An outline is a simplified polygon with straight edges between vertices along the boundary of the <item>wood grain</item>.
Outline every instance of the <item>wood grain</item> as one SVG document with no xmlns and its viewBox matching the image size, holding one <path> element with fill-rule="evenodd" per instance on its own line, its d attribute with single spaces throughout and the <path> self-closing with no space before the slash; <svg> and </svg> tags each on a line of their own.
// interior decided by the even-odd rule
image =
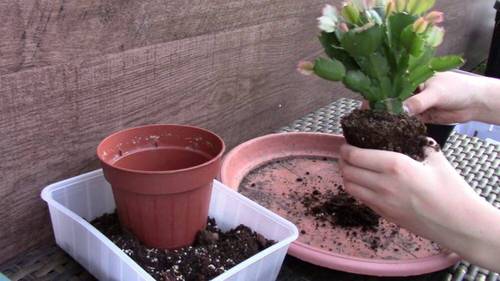
<svg viewBox="0 0 500 281">
<path fill-rule="evenodd" d="M 443 54 L 448 54 L 455 53 L 464 55 L 466 62 L 465 68 L 471 68 L 476 66 L 487 58 L 491 39 L 495 22 L 495 17 L 494 0 L 482 1 L 466 1 L 462 0 L 458 1 L 438 0 L 435 9 L 445 12 L 445 19 L 443 26 L 445 27 L 446 33 L 443 45 L 439 48 L 438 53 Z"/>
<path fill-rule="evenodd" d="M 0 32 L 0 74 L 6 74 L 25 69 L 62 63 L 72 60 L 85 60 L 90 57 L 119 52 L 130 49 L 211 33 L 231 30 L 284 18 L 291 18 L 312 12 L 316 13 L 323 0 L 300 1 L 280 0 L 188 0 L 150 0 L 146 1 L 128 0 L 80 0 L 76 1 L 58 0 L 29 0 L 15 1 L 1 0 L 0 5 L 0 16 L 2 22 Z M 465 47 L 472 46 L 469 50 L 473 59 L 486 48 L 493 20 L 493 10 L 487 1 L 462 1 L 440 0 L 437 7 L 446 11 L 449 18 L 447 24 L 450 34 L 462 34 L 454 37 L 454 49 L 460 51 Z"/>
<path fill-rule="evenodd" d="M 2 185 L 0 189 L 0 225 L 7 225 L 0 234 L 0 257 L 8 257 L 25 248 L 39 243 L 50 236 L 46 207 L 39 198 L 41 188 L 51 182 L 98 167 L 95 158 L 95 147 L 103 137 L 121 128 L 151 123 L 184 123 L 203 126 L 222 135 L 230 146 L 249 138 L 270 131 L 334 99 L 332 84 L 317 79 L 301 76 L 295 72 L 296 61 L 317 52 L 317 45 L 311 33 L 314 17 L 285 19 L 228 32 L 205 35 L 146 47 L 104 56 L 77 64 L 67 63 L 0 76 L 1 115 L 0 126 L 2 138 L 0 144 L 2 155 Z"/>
<path fill-rule="evenodd" d="M 0 207 L 0 262 L 24 250 L 41 244 L 52 237 L 46 206 L 39 197 L 40 190 L 47 184 L 97 168 L 95 148 L 101 139 L 112 132 L 126 127 L 154 123 L 181 123 L 202 126 L 219 133 L 230 147 L 247 139 L 270 132 L 339 97 L 352 96 L 344 87 L 312 77 L 303 77 L 296 73 L 295 66 L 300 59 L 316 57 L 321 51 L 315 36 L 315 19 L 320 9 L 320 1 L 280 0 L 187 1 L 127 0 L 92 1 L 82 0 L 66 1 L 30 0 L 14 1 L 0 0 L 0 91 Z M 486 11 L 490 5 L 476 5 L 464 0 L 457 1 L 445 0 L 442 10 L 451 12 L 447 41 L 441 52 L 466 52 L 474 27 L 481 18 L 466 17 L 456 3 Z M 482 42 L 487 35 L 484 29 L 474 40 Z M 485 56 L 487 49 L 472 51 L 478 57 Z"/>
<path fill-rule="evenodd" d="M 10 73 L 29 68 L 56 64 L 78 59 L 85 60 L 90 57 L 119 52 L 130 49 L 211 33 L 226 31 L 286 18 L 302 17 L 305 12 L 312 15 L 316 13 L 323 0 L 300 1 L 278 0 L 151 0 L 144 1 L 130 0 L 29 0 L 15 1 L 1 0 L 0 5 L 0 17 L 2 21 L 0 28 L 0 74 Z"/>
</svg>

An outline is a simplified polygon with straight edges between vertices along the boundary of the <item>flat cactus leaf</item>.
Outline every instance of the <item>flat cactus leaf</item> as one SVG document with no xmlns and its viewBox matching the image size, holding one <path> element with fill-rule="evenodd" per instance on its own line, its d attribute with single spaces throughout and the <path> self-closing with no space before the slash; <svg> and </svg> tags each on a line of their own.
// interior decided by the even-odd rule
<svg viewBox="0 0 500 281">
<path fill-rule="evenodd" d="M 341 81 L 344 77 L 346 73 L 346 70 L 344 66 L 340 61 L 333 59 L 318 58 L 315 62 L 313 70 L 316 75 L 327 80 L 334 81 Z"/>
<path fill-rule="evenodd" d="M 446 71 L 457 68 L 463 65 L 465 61 L 462 57 L 454 55 L 449 55 L 451 56 L 445 56 L 432 58 L 429 63 L 430 68 L 435 71 L 440 72 Z"/>
<path fill-rule="evenodd" d="M 376 51 L 380 47 L 383 42 L 383 37 L 384 33 L 382 27 L 378 25 L 374 25 L 362 31 L 354 29 L 347 32 L 343 35 L 340 41 L 342 46 L 351 56 L 356 57 L 365 57 L 371 54 Z"/>
<path fill-rule="evenodd" d="M 325 51 L 326 55 L 332 59 L 336 59 L 342 62 L 346 69 L 350 70 L 359 69 L 359 67 L 349 54 L 345 50 L 341 49 L 340 44 L 335 34 L 336 33 L 330 33 L 322 32 L 320 36 L 319 35 L 319 40 Z"/>
</svg>

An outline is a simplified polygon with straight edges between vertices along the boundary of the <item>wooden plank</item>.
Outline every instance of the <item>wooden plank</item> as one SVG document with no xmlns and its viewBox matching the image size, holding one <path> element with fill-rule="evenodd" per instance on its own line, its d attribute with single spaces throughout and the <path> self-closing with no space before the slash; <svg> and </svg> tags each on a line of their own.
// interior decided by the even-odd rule
<svg viewBox="0 0 500 281">
<path fill-rule="evenodd" d="M 277 0 L 212 0 L 198 1 L 174 0 L 170 1 L 160 0 L 135 1 L 131 0 L 77 0 L 73 1 L 59 0 L 28 0 L 18 1 L 0 0 L 0 17 L 2 21 L 0 28 L 0 74 L 6 74 L 29 68 L 64 63 L 70 60 L 83 60 L 106 54 L 115 53 L 134 48 L 206 34 L 236 29 L 279 19 L 299 17 L 307 13 L 312 17 L 318 14 L 319 8 L 325 1 L 321 0 L 303 1 Z M 463 51 L 464 47 L 473 43 L 479 43 L 479 47 L 488 47 L 484 42 L 488 41 L 491 31 L 493 8 L 485 1 L 466 1 L 440 0 L 437 7 L 446 11 L 449 18 L 447 25 L 452 33 L 461 34 L 453 48 Z M 476 53 L 478 48 L 468 48 Z M 340 6 L 340 0 L 333 1 Z"/>
<path fill-rule="evenodd" d="M 445 40 L 438 52 L 442 54 L 447 54 L 454 53 L 463 54 L 467 61 L 466 62 L 465 68 L 471 68 L 476 66 L 487 58 L 494 26 L 495 22 L 495 9 L 493 9 L 494 1 L 449 1 L 437 1 L 436 9 L 445 12 L 445 17 L 444 26 L 446 30 Z"/>
<path fill-rule="evenodd" d="M 304 1 L 276 0 L 205 0 L 201 1 L 189 0 L 149 0 L 145 1 L 129 0 L 26 0 L 18 1 L 0 0 L 0 17 L 2 21 L 0 28 L 0 74 L 10 73 L 29 68 L 64 63 L 69 60 L 84 59 L 165 42 L 206 34 L 231 30 L 272 21 L 277 19 L 301 17 L 306 13 L 312 16 L 317 13 L 324 0 Z"/>
<path fill-rule="evenodd" d="M 348 92 L 342 88 L 315 78 L 300 76 L 295 70 L 296 61 L 317 53 L 319 48 L 311 31 L 315 25 L 314 17 L 284 19 L 232 31 L 195 37 L 104 56 L 85 62 L 56 65 L 0 76 L 0 107 L 2 111 L 0 122 L 2 163 L 2 179 L 0 189 L 0 225 L 7 226 L 0 232 L 0 260 L 7 258 L 50 237 L 50 227 L 45 204 L 38 198 L 41 188 L 51 182 L 78 174 L 98 167 L 95 157 L 95 149 L 99 141 L 108 134 L 121 128 L 150 123 L 185 123 L 203 126 L 222 135 L 230 147 L 244 140 L 270 131 Z M 339 94 L 333 95 L 334 89 L 339 89 Z"/>
</svg>

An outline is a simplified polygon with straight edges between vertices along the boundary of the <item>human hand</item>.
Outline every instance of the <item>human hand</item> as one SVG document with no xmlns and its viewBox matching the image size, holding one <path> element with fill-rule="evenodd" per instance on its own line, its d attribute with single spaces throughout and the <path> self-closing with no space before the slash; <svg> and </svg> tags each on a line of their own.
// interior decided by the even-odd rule
<svg viewBox="0 0 500 281">
<path fill-rule="evenodd" d="M 463 74 L 449 71 L 449 72 L 438 73 L 424 84 L 421 92 L 407 99 L 404 103 L 410 115 L 416 115 L 421 117 L 422 121 L 429 123 L 444 124 L 463 122 L 474 120 L 482 121 L 482 119 L 490 120 L 491 116 L 483 116 L 488 107 L 486 99 L 494 99 L 494 97 L 486 97 L 488 92 L 498 87 L 499 82 L 494 79 L 485 77 Z"/>
<path fill-rule="evenodd" d="M 498 266 L 490 262 L 497 260 L 500 256 L 500 242 L 497 238 L 500 233 L 498 222 L 500 218 L 500 212 L 481 199 L 456 171 L 446 159 L 442 153 L 430 148 L 426 150 L 427 158 L 422 163 L 400 153 L 377 150 L 357 148 L 347 144 L 341 147 L 340 154 L 341 158 L 340 168 L 344 181 L 344 187 L 346 191 L 385 218 L 419 235 L 435 241 L 448 248 L 458 253 L 465 258 L 491 268 Z"/>
<path fill-rule="evenodd" d="M 409 157 L 399 153 L 384 151 L 358 148 L 345 144 L 341 149 L 341 161 L 340 166 L 344 181 L 345 190 L 384 217 L 397 224 L 425 237 L 434 237 L 435 226 L 450 221 L 449 215 L 453 215 L 453 209 L 460 208 L 471 199 L 477 196 L 468 185 L 456 172 L 446 159 L 443 154 L 432 149 L 427 150 L 427 159 L 423 162 L 415 161 Z"/>
<path fill-rule="evenodd" d="M 445 124 L 461 122 L 465 122 L 473 120 L 491 123 L 500 124 L 500 114 L 497 113 L 500 109 L 500 79 L 496 79 L 482 76 L 449 71 L 447 72 L 438 73 L 424 84 L 422 88 L 422 92 L 407 99 L 404 104 L 409 114 L 420 116 L 422 120 L 427 123 Z"/>
</svg>

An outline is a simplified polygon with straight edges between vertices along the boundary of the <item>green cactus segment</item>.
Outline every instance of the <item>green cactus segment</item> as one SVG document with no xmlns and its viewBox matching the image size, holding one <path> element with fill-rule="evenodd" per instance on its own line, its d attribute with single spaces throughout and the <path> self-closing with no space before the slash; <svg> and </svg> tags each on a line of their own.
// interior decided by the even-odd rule
<svg viewBox="0 0 500 281">
<path fill-rule="evenodd" d="M 424 54 L 425 50 L 426 52 L 425 37 L 421 34 L 419 34 L 413 31 L 413 29 L 411 25 L 410 25 L 403 29 L 400 39 L 402 44 L 406 49 L 406 51 L 414 57 L 419 57 Z"/>
<path fill-rule="evenodd" d="M 353 57 L 368 56 L 374 52 L 379 49 L 383 41 L 383 34 L 384 36 L 383 28 L 379 25 L 374 25 L 362 31 L 360 30 L 354 29 L 344 33 L 340 41 L 343 48 L 345 50 Z"/>
<path fill-rule="evenodd" d="M 435 73 L 436 72 L 432 69 L 431 69 L 429 65 L 422 65 L 418 67 L 415 70 L 409 74 L 408 79 L 412 87 L 412 88 L 416 89 L 419 85 L 427 80 L 432 77 Z"/>
<path fill-rule="evenodd" d="M 403 107 L 403 102 L 398 98 L 390 98 L 388 99 L 380 100 L 376 102 L 370 104 L 371 108 L 378 111 L 385 111 L 390 112 L 394 114 L 401 114 L 404 112 Z"/>
<path fill-rule="evenodd" d="M 359 71 L 348 71 L 345 76 L 343 80 L 344 85 L 348 88 L 363 95 L 363 97 L 369 101 L 376 101 L 376 96 L 372 92 L 372 83 L 370 79 L 363 72 Z"/>
<path fill-rule="evenodd" d="M 388 17 L 388 22 L 387 26 L 390 43 L 395 50 L 399 44 L 401 40 L 401 36 L 404 29 L 412 24 L 416 20 L 415 16 L 404 13 L 396 13 Z"/>
<path fill-rule="evenodd" d="M 383 78 L 388 76 L 390 70 L 387 59 L 379 52 L 375 52 L 366 57 L 358 57 L 357 62 L 363 72 L 368 75 L 372 78 L 381 81 Z"/>
<path fill-rule="evenodd" d="M 344 77 L 346 73 L 346 70 L 344 66 L 340 61 L 333 59 L 317 58 L 315 62 L 313 70 L 316 75 L 327 80 L 334 81 L 341 81 Z"/>
<path fill-rule="evenodd" d="M 414 70 L 410 72 L 408 78 L 412 85 L 417 86 L 424 82 L 431 77 L 437 72 L 447 71 L 459 67 L 463 65 L 464 61 L 460 56 L 447 56 L 431 58 L 427 64 L 422 64 L 414 69 Z"/>
<path fill-rule="evenodd" d="M 327 56 L 332 59 L 336 59 L 343 63 L 346 69 L 350 70 L 359 68 L 358 66 L 351 56 L 341 47 L 340 48 L 340 43 L 337 39 L 335 33 L 330 33 L 322 32 L 320 36 L 319 35 L 319 40 L 324 49 Z"/>
<path fill-rule="evenodd" d="M 418 57 L 410 57 L 409 60 L 409 66 L 408 70 L 410 73 L 414 71 L 416 67 L 428 64 L 431 59 L 433 58 L 435 51 L 432 49 L 426 49 L 422 55 Z"/>
<path fill-rule="evenodd" d="M 436 57 L 431 59 L 429 64 L 431 69 L 435 71 L 440 72 L 446 71 L 457 68 L 463 65 L 465 61 L 462 57 L 453 55 L 448 56 Z"/>
<path fill-rule="evenodd" d="M 421 83 L 423 83 L 430 78 L 437 72 L 441 72 L 446 71 L 460 67 L 464 64 L 464 60 L 459 56 L 453 56 L 455 55 L 439 57 L 431 58 L 429 54 L 427 57 L 423 59 L 427 61 L 426 63 L 422 63 L 411 70 L 408 76 L 409 85 L 405 89 L 401 91 L 400 98 L 403 100 L 409 97 Z"/>
</svg>

